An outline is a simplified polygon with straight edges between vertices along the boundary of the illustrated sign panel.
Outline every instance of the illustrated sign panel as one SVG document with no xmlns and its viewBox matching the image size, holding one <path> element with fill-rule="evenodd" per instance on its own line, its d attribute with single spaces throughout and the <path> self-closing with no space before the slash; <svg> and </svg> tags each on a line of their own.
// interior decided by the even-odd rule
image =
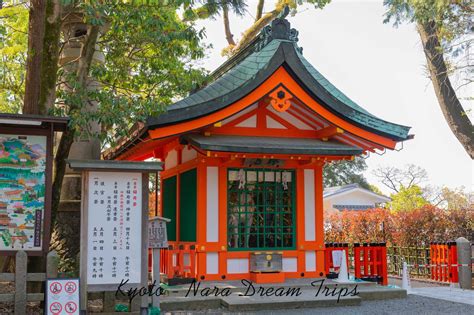
<svg viewBox="0 0 474 315">
<path fill-rule="evenodd" d="M 47 292 L 46 290 L 47 297 L 46 314 L 51 315 L 79 315 L 79 279 L 48 279 L 46 284 Z"/>
<path fill-rule="evenodd" d="M 38 251 L 42 250 L 45 205 L 46 179 L 46 157 L 47 141 L 46 136 L 18 135 L 0 134 L 0 250 L 21 250 Z"/>
<path fill-rule="evenodd" d="M 96 172 L 90 171 L 88 183 L 87 252 L 87 285 L 117 284 L 128 279 L 130 283 L 141 283 L 141 251 L 142 223 L 142 173 L 130 173 Z"/>
<path fill-rule="evenodd" d="M 167 234 L 166 225 L 166 221 L 165 221 L 161 219 L 154 219 L 149 221 L 148 230 L 148 236 L 149 238 L 148 243 L 148 247 L 151 248 L 167 248 L 168 246 Z"/>
</svg>

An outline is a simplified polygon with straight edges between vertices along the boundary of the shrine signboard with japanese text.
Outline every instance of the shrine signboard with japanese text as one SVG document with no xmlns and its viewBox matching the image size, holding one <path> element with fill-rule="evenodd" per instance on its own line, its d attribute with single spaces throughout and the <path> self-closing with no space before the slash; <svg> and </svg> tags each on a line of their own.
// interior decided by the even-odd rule
<svg viewBox="0 0 474 315">
<path fill-rule="evenodd" d="M 166 225 L 170 220 L 166 218 L 159 217 L 155 217 L 150 219 L 148 227 L 148 232 L 149 242 L 148 247 L 153 249 L 160 248 L 167 248 L 168 246 L 167 232 Z"/>
<path fill-rule="evenodd" d="M 99 160 L 68 160 L 71 169 L 82 172 L 81 231 L 80 275 L 81 294 L 80 305 L 81 312 L 87 312 L 87 292 L 114 291 L 118 289 L 126 290 L 138 287 L 146 287 L 148 278 L 147 260 L 148 244 L 148 197 L 149 173 L 156 173 L 162 169 L 160 162 L 109 161 Z M 147 296 L 142 296 L 140 303 L 141 312 L 146 312 L 148 305 Z"/>
<path fill-rule="evenodd" d="M 87 281 L 88 285 L 101 284 L 111 284 L 120 283 L 122 279 L 128 279 L 130 283 L 141 283 L 141 251 L 142 221 L 142 173 L 89 172 L 88 181 L 88 209 L 87 264 L 88 268 Z"/>
</svg>

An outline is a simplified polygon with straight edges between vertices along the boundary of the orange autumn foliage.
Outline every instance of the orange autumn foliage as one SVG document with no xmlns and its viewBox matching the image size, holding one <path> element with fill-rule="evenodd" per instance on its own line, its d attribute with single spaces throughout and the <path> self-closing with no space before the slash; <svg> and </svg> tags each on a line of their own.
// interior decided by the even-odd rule
<svg viewBox="0 0 474 315">
<path fill-rule="evenodd" d="M 431 205 L 427 205 L 420 208 L 408 211 L 391 212 L 387 209 L 374 209 L 363 211 L 341 211 L 328 216 L 325 222 L 325 242 L 384 242 L 399 246 L 424 246 L 433 241 L 446 241 L 455 239 L 462 236 L 472 241 L 474 237 L 474 209 L 468 209 L 444 210 Z"/>
</svg>

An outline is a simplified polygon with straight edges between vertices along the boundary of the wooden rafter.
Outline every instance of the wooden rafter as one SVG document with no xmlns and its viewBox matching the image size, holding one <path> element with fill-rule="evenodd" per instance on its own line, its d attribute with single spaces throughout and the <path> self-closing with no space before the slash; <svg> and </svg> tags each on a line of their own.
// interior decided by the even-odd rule
<svg viewBox="0 0 474 315">
<path fill-rule="evenodd" d="M 331 138 L 337 135 L 344 133 L 344 130 L 338 127 L 333 126 L 329 126 L 315 132 L 315 137 L 318 138 L 323 139 L 321 140 L 326 141 Z"/>
</svg>

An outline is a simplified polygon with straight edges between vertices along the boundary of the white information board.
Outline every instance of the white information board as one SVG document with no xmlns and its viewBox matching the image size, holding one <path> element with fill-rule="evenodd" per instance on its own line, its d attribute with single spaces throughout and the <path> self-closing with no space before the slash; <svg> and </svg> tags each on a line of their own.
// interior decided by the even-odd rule
<svg viewBox="0 0 474 315">
<path fill-rule="evenodd" d="M 80 311 L 79 310 L 79 279 L 48 279 L 46 285 L 46 301 L 46 314 L 51 315 L 78 315 Z"/>
<path fill-rule="evenodd" d="M 128 279 L 130 283 L 141 283 L 141 260 L 142 246 L 141 242 L 142 232 L 142 173 L 114 172 L 97 172 L 89 171 L 88 190 L 87 243 L 87 285 L 119 284 Z"/>
</svg>

